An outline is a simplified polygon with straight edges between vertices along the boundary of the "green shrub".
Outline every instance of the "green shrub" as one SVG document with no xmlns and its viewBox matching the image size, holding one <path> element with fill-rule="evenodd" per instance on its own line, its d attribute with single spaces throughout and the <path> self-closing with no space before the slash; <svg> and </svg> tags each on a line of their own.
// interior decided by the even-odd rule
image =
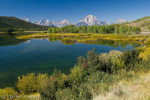
<svg viewBox="0 0 150 100">
<path fill-rule="evenodd" d="M 15 95 L 18 95 L 18 93 L 12 88 L 11 87 L 7 87 L 8 88 L 0 89 L 0 100 L 2 99 L 2 100 L 8 100 L 8 98 L 7 97 L 9 97 L 11 100 L 15 99 Z M 9 96 L 10 96 L 10 97 Z M 14 97 L 13 97 L 14 96 Z M 11 98 L 12 97 L 12 98 Z"/>
<path fill-rule="evenodd" d="M 18 81 L 16 83 L 17 88 L 18 88 L 21 93 L 28 94 L 38 92 L 41 80 L 45 79 L 47 76 L 47 74 L 40 74 L 36 77 L 34 73 L 29 73 L 31 74 L 23 75 L 21 76 L 23 77 L 18 77 Z"/>
<path fill-rule="evenodd" d="M 47 99 L 54 100 L 90 100 L 96 95 L 100 93 L 105 93 L 111 89 L 111 87 L 115 82 L 120 80 L 124 78 L 132 78 L 134 73 L 129 73 L 126 71 L 137 69 L 142 66 L 141 65 L 140 61 L 142 60 L 137 56 L 139 56 L 139 52 L 135 50 L 130 50 L 122 52 L 118 51 L 111 51 L 108 53 L 102 53 L 99 55 L 94 49 L 93 51 L 89 51 L 87 54 L 87 60 L 83 57 L 79 57 L 78 59 L 78 63 L 70 70 L 70 74 L 66 75 L 60 72 L 61 71 L 54 70 L 53 74 L 48 78 L 46 78 L 41 82 L 40 87 L 40 91 L 39 91 L 42 98 L 42 99 L 49 100 Z"/>
<path fill-rule="evenodd" d="M 150 29 L 150 24 L 148 27 L 149 31 Z"/>
<path fill-rule="evenodd" d="M 89 85 L 87 86 L 89 90 L 90 91 L 91 91 L 92 96 L 93 96 L 99 93 L 103 93 L 107 90 L 109 90 L 109 86 L 113 84 L 114 82 L 114 78 L 107 73 L 99 71 L 95 71 L 91 73 L 86 77 L 85 81 L 86 79 L 85 84 Z"/>
<path fill-rule="evenodd" d="M 79 66 L 83 66 L 86 71 L 89 67 L 87 63 L 87 60 L 83 57 L 78 57 L 78 64 Z"/>
<path fill-rule="evenodd" d="M 66 85 L 67 76 L 59 71 L 55 69 L 53 73 L 50 77 L 46 79 L 45 77 L 45 79 L 41 81 L 40 87 L 40 91 L 39 91 L 42 98 L 45 99 L 55 100 L 56 98 L 55 93 L 59 90 L 57 89 L 62 89 L 66 87 L 65 85 Z"/>
<path fill-rule="evenodd" d="M 75 67 L 71 69 L 71 72 L 69 76 L 69 84 L 72 85 L 77 85 L 81 84 L 81 83 L 83 80 L 85 72 L 83 67 L 81 66 L 73 66 Z"/>
<path fill-rule="evenodd" d="M 122 68 L 120 67 L 122 67 L 124 63 L 121 59 L 122 52 L 118 51 L 111 51 L 108 53 L 102 53 L 99 58 L 100 60 L 101 65 L 99 69 L 102 71 L 112 73 L 120 69 Z"/>
<path fill-rule="evenodd" d="M 57 87 L 57 88 L 61 88 L 65 87 L 65 83 L 68 77 L 66 75 L 55 69 L 53 73 L 50 77 L 50 80 L 54 82 Z M 52 79 L 51 80 L 51 78 L 52 78 Z"/>
<path fill-rule="evenodd" d="M 146 44 L 150 44 L 150 39 L 149 37 L 146 41 Z"/>
<path fill-rule="evenodd" d="M 56 93 L 56 100 L 76 100 L 76 94 L 75 96 L 73 92 L 70 88 L 66 88 L 62 90 L 58 90 Z"/>
<path fill-rule="evenodd" d="M 57 87 L 54 81 L 53 82 L 53 78 L 49 79 L 47 79 L 43 80 L 40 86 L 40 90 L 39 91 L 40 95 L 43 100 L 56 100 L 56 98 L 55 94 L 57 91 Z"/>
<path fill-rule="evenodd" d="M 34 93 L 38 91 L 38 85 L 40 84 L 38 84 L 34 73 L 29 73 L 31 74 L 23 75 L 21 76 L 23 77 L 18 77 L 18 82 L 16 84 L 17 87 L 21 93 L 29 94 L 30 93 Z"/>
<path fill-rule="evenodd" d="M 87 54 L 87 58 L 88 64 L 90 67 L 96 67 L 100 66 L 99 58 L 99 54 L 95 52 L 97 51 L 94 49 L 93 50 L 88 52 Z"/>
<path fill-rule="evenodd" d="M 76 91 L 78 91 L 77 94 L 78 92 L 77 96 L 77 99 L 80 100 L 91 100 L 92 98 L 92 90 L 90 90 L 88 84 L 82 84 L 78 87 L 76 87 Z"/>
<path fill-rule="evenodd" d="M 127 71 L 128 70 L 133 68 L 136 67 L 135 64 L 140 62 L 141 60 L 139 57 L 139 52 L 136 50 L 127 50 L 129 51 L 124 51 L 122 58 L 122 59 L 124 62 L 124 67 Z"/>
<path fill-rule="evenodd" d="M 146 48 L 143 48 L 146 50 L 144 52 L 140 53 L 139 57 L 142 58 L 142 59 L 144 63 L 149 62 L 150 58 L 150 47 Z"/>
</svg>

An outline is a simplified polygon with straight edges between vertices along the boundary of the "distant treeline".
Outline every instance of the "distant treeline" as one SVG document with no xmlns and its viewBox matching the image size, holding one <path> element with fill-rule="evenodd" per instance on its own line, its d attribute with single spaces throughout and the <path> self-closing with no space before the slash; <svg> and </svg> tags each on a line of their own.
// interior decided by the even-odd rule
<svg viewBox="0 0 150 100">
<path fill-rule="evenodd" d="M 50 27 L 48 30 L 48 33 L 94 33 L 107 34 L 111 34 L 115 33 L 120 34 L 137 34 L 141 32 L 141 29 L 139 27 L 135 27 L 129 26 L 125 24 L 115 24 L 113 25 L 106 25 L 100 26 L 96 25 L 92 26 L 83 26 L 77 27 L 73 25 L 69 25 L 64 27 L 58 28 L 54 27 Z"/>
</svg>

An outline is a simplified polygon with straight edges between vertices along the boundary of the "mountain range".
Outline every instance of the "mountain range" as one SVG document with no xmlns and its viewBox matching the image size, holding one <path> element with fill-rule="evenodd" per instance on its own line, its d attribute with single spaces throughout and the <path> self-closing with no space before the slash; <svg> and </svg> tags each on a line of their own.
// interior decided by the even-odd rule
<svg viewBox="0 0 150 100">
<path fill-rule="evenodd" d="M 85 18 L 76 23 L 72 24 L 75 25 L 77 27 L 84 25 L 86 26 L 99 25 L 107 25 L 109 24 L 104 21 L 99 21 L 96 17 L 96 16 L 91 15 L 87 15 Z M 48 26 L 59 27 L 63 27 L 69 25 L 71 25 L 72 23 L 69 21 L 65 19 L 64 20 L 55 22 L 54 21 L 46 20 L 41 20 L 34 23 L 38 25 Z M 128 22 L 124 19 L 120 19 L 115 22 L 117 23 L 123 23 Z M 24 16 L 23 20 L 29 22 L 29 19 L 25 17 Z M 112 24 L 116 24 L 114 23 L 109 23 Z"/>
<path fill-rule="evenodd" d="M 51 21 L 48 20 L 41 20 L 34 23 L 38 25 L 49 26 L 56 26 L 54 25 L 53 24 Z"/>
<path fill-rule="evenodd" d="M 4 32 L 4 31 L 9 29 L 12 28 L 22 30 L 32 31 L 36 30 L 41 31 L 47 31 L 50 26 L 54 26 L 61 27 L 68 25 L 72 24 L 67 20 L 64 20 L 60 22 L 51 22 L 48 20 L 42 20 L 38 22 L 37 21 L 35 25 L 35 23 L 31 23 L 29 19 L 25 17 L 22 19 L 16 17 L 0 16 L 0 32 Z M 86 26 L 95 25 L 103 25 L 107 24 L 109 25 L 117 23 L 125 23 L 127 25 L 131 26 L 135 26 L 140 27 L 142 31 L 149 31 L 149 29 L 150 23 L 149 25 L 150 20 L 150 16 L 148 16 L 126 23 L 124 22 L 128 22 L 126 20 L 122 19 L 117 20 L 115 23 L 104 23 L 103 21 L 99 21 L 94 18 L 94 17 L 93 15 L 91 19 L 91 16 L 88 16 L 86 17 L 78 22 L 78 23 L 73 24 L 77 27 L 84 25 Z M 36 25 L 39 24 L 41 25 Z"/>
</svg>

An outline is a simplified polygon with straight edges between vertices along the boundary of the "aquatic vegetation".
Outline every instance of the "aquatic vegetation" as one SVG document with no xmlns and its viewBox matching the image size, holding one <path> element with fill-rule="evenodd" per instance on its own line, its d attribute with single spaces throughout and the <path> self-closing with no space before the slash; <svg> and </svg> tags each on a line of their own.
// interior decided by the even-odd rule
<svg viewBox="0 0 150 100">
<path fill-rule="evenodd" d="M 64 38 L 60 40 L 63 44 L 70 45 L 68 44 L 73 44 L 77 41 L 71 38 Z"/>
<path fill-rule="evenodd" d="M 70 38 L 65 38 L 60 41 L 62 42 L 74 42 L 76 41 Z"/>
<path fill-rule="evenodd" d="M 78 39 L 77 41 L 80 43 L 94 43 L 100 39 L 92 38 L 86 38 L 84 39 Z"/>
</svg>

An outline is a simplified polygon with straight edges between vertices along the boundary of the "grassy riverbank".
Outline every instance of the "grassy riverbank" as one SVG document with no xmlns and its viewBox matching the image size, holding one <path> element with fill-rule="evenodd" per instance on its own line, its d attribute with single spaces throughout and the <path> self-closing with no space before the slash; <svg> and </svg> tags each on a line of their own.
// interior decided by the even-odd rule
<svg viewBox="0 0 150 100">
<path fill-rule="evenodd" d="M 76 41 L 77 42 L 81 43 L 90 42 L 88 43 L 92 42 L 90 43 L 97 41 L 101 39 L 106 40 L 121 41 L 130 41 L 139 43 L 143 43 L 147 45 L 150 44 L 150 35 L 139 35 L 141 34 L 132 35 L 116 34 L 95 34 L 91 33 L 90 35 L 90 33 L 86 34 L 78 33 L 68 33 L 64 34 L 60 33 L 55 33 L 51 34 L 47 33 L 37 33 L 30 35 L 26 35 L 18 37 L 16 38 L 21 39 L 25 39 L 40 38 L 45 38 L 52 37 L 59 38 L 67 40 L 68 38 Z"/>
</svg>

